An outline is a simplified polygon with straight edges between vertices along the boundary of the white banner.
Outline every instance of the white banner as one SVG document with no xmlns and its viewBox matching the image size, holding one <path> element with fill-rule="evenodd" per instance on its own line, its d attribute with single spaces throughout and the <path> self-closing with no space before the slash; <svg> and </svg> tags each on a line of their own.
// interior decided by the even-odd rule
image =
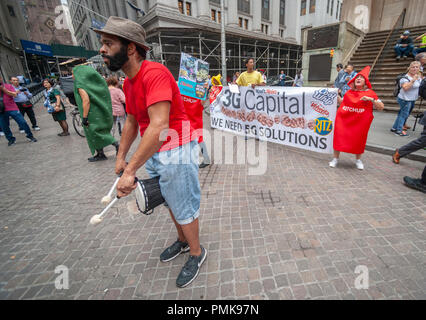
<svg viewBox="0 0 426 320">
<path fill-rule="evenodd" d="M 246 135 L 250 137 L 256 137 L 262 140 L 323 153 L 333 153 L 333 141 L 334 125 L 337 108 L 337 89 L 304 87 L 257 87 L 253 89 L 249 87 L 240 87 L 240 94 L 232 93 L 228 87 L 213 87 L 210 95 L 211 127 L 241 135 Z"/>
</svg>

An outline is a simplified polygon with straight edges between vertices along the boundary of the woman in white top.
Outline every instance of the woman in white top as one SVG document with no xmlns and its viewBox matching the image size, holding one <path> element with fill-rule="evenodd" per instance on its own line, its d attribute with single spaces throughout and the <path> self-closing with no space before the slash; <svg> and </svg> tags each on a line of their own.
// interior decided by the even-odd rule
<svg viewBox="0 0 426 320">
<path fill-rule="evenodd" d="M 293 87 L 302 87 L 303 85 L 303 79 L 302 70 L 299 70 L 296 75 L 295 79 L 294 80 Z"/>
<path fill-rule="evenodd" d="M 400 85 L 401 89 L 397 97 L 397 100 L 400 106 L 400 110 L 391 131 L 397 135 L 405 137 L 409 136 L 403 128 L 404 124 L 408 118 L 414 106 L 415 102 L 418 98 L 418 93 L 422 78 L 420 71 L 420 61 L 414 61 L 410 64 L 407 75 L 400 80 Z"/>
</svg>

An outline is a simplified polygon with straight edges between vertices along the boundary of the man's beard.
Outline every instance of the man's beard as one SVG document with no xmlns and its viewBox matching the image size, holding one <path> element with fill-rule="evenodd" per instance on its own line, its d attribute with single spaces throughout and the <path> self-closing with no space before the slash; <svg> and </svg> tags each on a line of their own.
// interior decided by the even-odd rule
<svg viewBox="0 0 426 320">
<path fill-rule="evenodd" d="M 108 69 L 113 72 L 115 72 L 121 69 L 124 64 L 129 60 L 127 53 L 127 48 L 124 46 L 122 46 L 119 52 L 113 56 L 110 56 L 102 54 L 102 57 L 110 59 L 109 60 L 109 64 L 107 64 Z"/>
</svg>

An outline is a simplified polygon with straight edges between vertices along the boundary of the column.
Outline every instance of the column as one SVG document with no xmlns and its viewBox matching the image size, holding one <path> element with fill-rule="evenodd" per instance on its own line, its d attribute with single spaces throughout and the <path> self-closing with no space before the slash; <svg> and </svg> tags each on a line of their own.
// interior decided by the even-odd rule
<svg viewBox="0 0 426 320">
<path fill-rule="evenodd" d="M 118 14 L 116 8 L 115 0 L 108 0 L 109 14 L 112 16 L 117 16 Z"/>
<path fill-rule="evenodd" d="M 197 17 L 201 19 L 208 20 L 210 20 L 210 9 L 209 0 L 199 0 L 197 4 L 198 4 L 198 8 Z"/>
<path fill-rule="evenodd" d="M 238 1 L 234 0 L 228 0 L 227 3 L 228 3 L 227 18 L 227 25 L 234 27 L 238 27 Z"/>
<path fill-rule="evenodd" d="M 271 10 L 270 14 L 271 14 L 272 25 L 271 30 L 271 35 L 279 37 L 279 27 L 280 9 L 279 11 L 280 5 L 280 0 L 271 0 L 271 5 L 270 3 Z"/>
<path fill-rule="evenodd" d="M 262 1 L 260 0 L 256 0 L 258 1 L 252 1 L 252 7 L 253 21 L 253 25 L 252 27 L 253 31 L 261 32 L 261 17 Z"/>
</svg>

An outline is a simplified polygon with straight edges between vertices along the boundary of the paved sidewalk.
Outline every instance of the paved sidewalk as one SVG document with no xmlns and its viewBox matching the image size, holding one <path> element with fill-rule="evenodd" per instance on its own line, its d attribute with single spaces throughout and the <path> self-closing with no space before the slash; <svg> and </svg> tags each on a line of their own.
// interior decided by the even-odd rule
<svg viewBox="0 0 426 320">
<path fill-rule="evenodd" d="M 58 137 L 59 127 L 39 104 L 36 109 L 42 131 L 35 133 L 39 143 L 27 143 L 14 124 L 12 128 L 18 138 L 17 145 L 8 148 L 4 138 L 0 139 L 1 182 L 0 187 L 0 299 L 348 299 L 426 299 L 426 293 L 426 206 L 425 195 L 402 185 L 402 176 L 419 177 L 425 163 L 405 159 L 395 166 L 389 156 L 367 151 L 363 157 L 366 169 L 359 172 L 355 167 L 353 157 L 344 153 L 337 169 L 328 168 L 329 156 L 268 143 L 268 166 L 266 174 L 259 176 L 247 176 L 247 165 L 212 165 L 200 171 L 202 197 L 200 221 L 202 242 L 209 254 L 197 279 L 186 289 L 178 289 L 175 284 L 176 278 L 187 257 L 182 255 L 170 263 L 160 263 L 159 256 L 164 247 L 176 239 L 175 227 L 163 206 L 151 216 L 134 215 L 134 197 L 122 199 L 99 226 L 93 227 L 88 224 L 91 217 L 104 209 L 100 202 L 114 181 L 114 147 L 105 149 L 110 160 L 99 163 L 88 163 L 89 152 L 85 140 L 77 136 L 70 126 L 71 137 Z M 55 268 L 62 265 L 69 268 L 69 290 L 55 289 Z M 355 289 L 355 268 L 361 264 L 369 269 L 369 289 Z M 147 177 L 142 167 L 137 176 Z"/>
<path fill-rule="evenodd" d="M 412 127 L 406 132 L 411 136 L 407 137 L 401 137 L 394 134 L 390 130 L 396 118 L 397 114 L 393 113 L 374 111 L 374 117 L 375 117 L 371 126 L 367 142 L 367 148 L 368 150 L 386 154 L 391 154 L 398 148 L 420 137 L 421 133 L 423 130 L 423 126 L 418 123 L 417 124 L 414 132 L 413 130 L 416 119 L 412 116 L 409 117 L 407 124 Z M 408 156 L 408 158 L 420 161 L 426 162 L 426 150 L 422 149 Z"/>
</svg>

